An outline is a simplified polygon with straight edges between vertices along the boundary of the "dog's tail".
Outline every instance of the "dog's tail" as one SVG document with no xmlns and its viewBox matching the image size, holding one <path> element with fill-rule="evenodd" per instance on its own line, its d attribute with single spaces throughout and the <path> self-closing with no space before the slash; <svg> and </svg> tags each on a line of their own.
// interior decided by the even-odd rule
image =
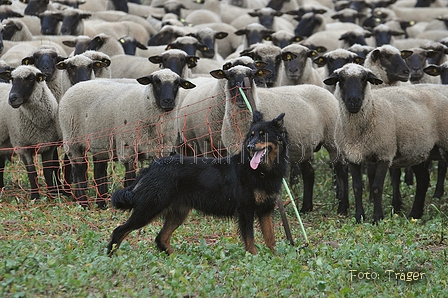
<svg viewBox="0 0 448 298">
<path fill-rule="evenodd" d="M 126 187 L 126 188 L 118 190 L 114 192 L 111 199 L 111 203 L 116 209 L 125 210 L 130 210 L 134 208 L 136 204 L 134 193 L 130 191 L 128 187 Z"/>
</svg>

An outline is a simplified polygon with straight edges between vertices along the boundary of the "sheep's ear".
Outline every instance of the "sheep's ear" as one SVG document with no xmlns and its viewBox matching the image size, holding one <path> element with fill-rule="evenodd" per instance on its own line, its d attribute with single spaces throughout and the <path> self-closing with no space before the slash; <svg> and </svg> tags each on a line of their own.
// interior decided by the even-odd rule
<svg viewBox="0 0 448 298">
<path fill-rule="evenodd" d="M 91 14 L 89 13 L 83 13 L 79 15 L 81 19 L 86 19 L 91 17 Z"/>
<path fill-rule="evenodd" d="M 293 53 L 288 51 L 283 53 L 282 54 L 282 60 L 286 61 L 290 61 L 296 58 L 298 56 Z"/>
<path fill-rule="evenodd" d="M 248 12 L 248 14 L 252 17 L 258 17 L 258 13 L 256 12 Z"/>
<path fill-rule="evenodd" d="M 228 36 L 228 33 L 226 32 L 217 32 L 217 34 L 216 32 L 214 36 L 215 38 L 216 39 L 222 39 Z"/>
<path fill-rule="evenodd" d="M 10 81 L 11 79 L 11 71 L 7 70 L 4 70 L 6 71 L 0 72 L 0 78 L 6 81 Z"/>
<path fill-rule="evenodd" d="M 328 61 L 329 60 L 325 57 L 318 57 L 313 60 L 313 63 L 317 64 L 320 67 L 322 67 L 326 65 Z"/>
<path fill-rule="evenodd" d="M 36 76 L 36 82 L 40 83 L 41 82 L 45 81 L 46 77 L 45 75 L 41 73 L 37 73 Z"/>
<path fill-rule="evenodd" d="M 323 46 L 319 46 L 315 47 L 315 50 L 319 53 L 325 53 L 327 50 L 327 48 Z"/>
<path fill-rule="evenodd" d="M 427 50 L 426 53 L 426 57 L 429 58 L 436 58 L 438 56 L 438 52 L 433 50 Z"/>
<path fill-rule="evenodd" d="M 61 70 L 65 70 L 67 67 L 67 63 L 66 63 L 62 61 L 60 62 L 59 62 L 54 66 L 58 69 Z"/>
<path fill-rule="evenodd" d="M 223 64 L 222 68 L 223 70 L 227 70 L 231 68 L 232 67 L 232 63 L 230 62 L 226 62 L 228 63 Z"/>
<path fill-rule="evenodd" d="M 413 54 L 413 51 L 407 50 L 402 50 L 401 52 L 401 56 L 404 60 L 405 59 L 409 57 Z"/>
<path fill-rule="evenodd" d="M 268 63 L 261 61 L 255 61 L 255 66 L 257 69 L 261 69 L 266 67 L 268 64 Z"/>
<path fill-rule="evenodd" d="M 219 70 L 214 70 L 210 72 L 210 75 L 215 78 L 218 79 L 222 79 L 227 78 L 226 73 L 226 71 L 225 70 L 217 69 Z"/>
<path fill-rule="evenodd" d="M 270 34 L 266 35 L 263 34 L 262 38 L 267 41 L 272 41 L 272 38 Z"/>
<path fill-rule="evenodd" d="M 191 89 L 195 87 L 196 87 L 196 85 L 192 83 L 191 82 L 181 78 L 180 81 L 180 87 L 184 88 L 185 89 Z"/>
<path fill-rule="evenodd" d="M 359 56 L 355 58 L 354 57 L 354 61 L 356 64 L 363 65 L 363 64 L 365 60 L 366 59 Z"/>
<path fill-rule="evenodd" d="M 187 56 L 186 63 L 188 68 L 193 68 L 197 66 L 197 62 L 200 58 L 196 56 Z"/>
<path fill-rule="evenodd" d="M 34 65 L 35 61 L 34 57 L 25 57 L 27 58 L 23 58 L 21 62 L 22 65 Z"/>
<path fill-rule="evenodd" d="M 239 36 L 244 35 L 246 34 L 247 30 L 248 29 L 242 29 L 235 31 L 234 34 Z"/>
<path fill-rule="evenodd" d="M 262 121 L 263 121 L 263 115 L 260 111 L 256 110 L 254 110 L 253 113 L 253 118 L 252 123 L 256 123 Z"/>
<path fill-rule="evenodd" d="M 291 44 L 292 43 L 295 42 L 299 42 L 305 39 L 303 36 L 294 36 L 294 37 L 290 39 Z"/>
<path fill-rule="evenodd" d="M 389 32 L 392 36 L 399 36 L 404 34 L 404 32 L 402 31 L 397 31 L 393 30 Z"/>
<path fill-rule="evenodd" d="M 339 13 L 335 14 L 330 17 L 333 19 L 339 19 L 340 15 Z"/>
<path fill-rule="evenodd" d="M 93 61 L 91 65 L 93 69 L 100 69 L 104 67 L 107 67 L 106 63 L 105 63 L 101 61 Z"/>
<path fill-rule="evenodd" d="M 63 43 L 63 44 L 69 47 L 74 47 L 76 46 L 76 42 L 74 41 L 66 40 L 61 42 Z"/>
<path fill-rule="evenodd" d="M 102 58 L 100 61 L 106 65 L 105 67 L 106 67 L 110 66 L 111 62 L 111 60 L 107 58 Z"/>
<path fill-rule="evenodd" d="M 337 73 L 334 73 L 332 74 L 322 82 L 325 84 L 328 85 L 334 85 L 339 81 L 339 77 Z"/>
<path fill-rule="evenodd" d="M 162 57 L 160 56 L 152 56 L 148 58 L 149 61 L 155 64 L 159 64 L 162 63 Z"/>
<path fill-rule="evenodd" d="M 165 49 L 165 50 L 169 50 L 174 48 L 174 44 L 171 43 L 167 45 Z"/>
<path fill-rule="evenodd" d="M 432 76 L 436 76 L 440 75 L 440 66 L 434 65 L 430 65 L 423 69 L 423 71 L 427 74 Z"/>
<path fill-rule="evenodd" d="M 317 14 L 324 14 L 328 11 L 325 9 L 314 9 L 314 13 Z"/>
<path fill-rule="evenodd" d="M 374 62 L 379 59 L 381 54 L 380 50 L 376 49 L 374 49 L 371 53 L 371 57 L 373 62 Z"/>
<path fill-rule="evenodd" d="M 148 49 L 147 46 L 146 46 L 141 43 L 137 41 L 136 44 L 137 48 L 144 50 L 147 50 Z"/>
<path fill-rule="evenodd" d="M 152 75 L 147 76 L 141 77 L 136 79 L 140 84 L 145 85 L 151 84 L 153 80 L 152 79 Z"/>
<path fill-rule="evenodd" d="M 255 71 L 254 76 L 256 78 L 263 78 L 271 74 L 271 71 L 266 69 L 259 69 Z"/>
<path fill-rule="evenodd" d="M 206 45 L 200 44 L 198 44 L 198 50 L 202 52 L 205 52 L 209 50 L 209 49 Z"/>
<path fill-rule="evenodd" d="M 67 59 L 67 57 L 58 56 L 57 59 L 57 63 L 58 63 Z"/>
<path fill-rule="evenodd" d="M 318 54 L 317 51 L 313 50 L 309 50 L 307 53 L 307 57 L 312 58 L 317 57 Z"/>
<path fill-rule="evenodd" d="M 247 56 L 253 59 L 255 58 L 255 56 L 253 52 L 250 52 L 253 50 L 251 49 L 247 50 L 243 50 L 241 53 L 240 51 L 240 57 L 243 56 Z"/>
<path fill-rule="evenodd" d="M 373 73 L 369 72 L 367 76 L 367 81 L 374 85 L 378 85 L 383 83 L 383 81 L 377 78 Z"/>
<path fill-rule="evenodd" d="M 272 15 L 275 16 L 279 17 L 283 15 L 283 12 L 277 11 Z"/>
<path fill-rule="evenodd" d="M 284 119 L 283 119 L 285 115 L 285 113 L 281 113 L 280 115 L 271 121 L 271 125 L 273 125 L 273 126 L 278 128 L 281 129 L 284 127 Z"/>
</svg>

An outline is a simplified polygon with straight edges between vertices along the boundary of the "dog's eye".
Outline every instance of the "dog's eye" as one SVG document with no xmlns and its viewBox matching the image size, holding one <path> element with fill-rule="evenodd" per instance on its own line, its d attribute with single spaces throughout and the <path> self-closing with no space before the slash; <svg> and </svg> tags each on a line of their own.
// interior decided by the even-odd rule
<svg viewBox="0 0 448 298">
<path fill-rule="evenodd" d="M 251 133 L 251 136 L 254 136 L 255 134 L 255 132 L 253 130 Z"/>
<path fill-rule="evenodd" d="M 259 134 L 259 135 L 263 136 L 264 135 L 264 131 L 260 131 Z"/>
</svg>

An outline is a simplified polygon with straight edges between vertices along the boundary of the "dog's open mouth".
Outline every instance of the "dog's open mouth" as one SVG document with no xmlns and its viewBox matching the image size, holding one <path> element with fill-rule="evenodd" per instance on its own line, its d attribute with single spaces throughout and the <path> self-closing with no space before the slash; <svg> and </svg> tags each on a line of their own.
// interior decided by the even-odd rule
<svg viewBox="0 0 448 298">
<path fill-rule="evenodd" d="M 251 157 L 250 164 L 251 168 L 255 170 L 256 169 L 257 169 L 260 163 L 261 163 L 268 152 L 269 147 L 266 147 L 262 149 L 257 151 L 251 151 L 252 159 Z"/>
</svg>

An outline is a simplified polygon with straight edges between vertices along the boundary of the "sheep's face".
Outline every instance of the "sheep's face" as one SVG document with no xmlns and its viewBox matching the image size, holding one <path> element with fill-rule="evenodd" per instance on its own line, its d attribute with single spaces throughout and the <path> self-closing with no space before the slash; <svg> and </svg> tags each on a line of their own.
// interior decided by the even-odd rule
<svg viewBox="0 0 448 298">
<path fill-rule="evenodd" d="M 45 1 L 39 0 L 31 0 L 27 2 L 27 6 L 25 7 L 24 14 L 27 15 L 36 15 L 40 13 L 42 13 L 47 10 L 47 7 L 49 3 L 49 0 L 43 0 Z"/>
<path fill-rule="evenodd" d="M 308 62 L 309 58 L 313 58 L 318 55 L 316 51 L 309 50 L 305 47 L 301 47 L 302 50 L 293 52 L 285 51 L 282 52 L 282 57 L 285 69 L 286 74 L 289 79 L 296 80 L 302 77 L 305 67 Z"/>
<path fill-rule="evenodd" d="M 265 82 L 267 87 L 273 87 L 277 79 L 278 74 L 282 61 L 282 53 L 280 48 L 276 46 L 265 46 L 261 45 L 250 51 L 245 52 L 243 51 L 240 55 L 245 55 L 251 57 L 255 61 L 261 61 L 267 63 L 266 69 L 270 71 L 270 74 L 264 77 Z"/>
<path fill-rule="evenodd" d="M 2 36 L 4 40 L 11 40 L 16 33 L 17 32 L 21 30 L 22 30 L 22 25 L 21 27 L 20 23 L 16 23 L 12 21 L 8 20 L 7 20 L 3 23 Z"/>
<path fill-rule="evenodd" d="M 60 62 L 64 60 L 65 58 L 58 55 L 56 52 L 57 51 L 49 50 L 46 51 L 42 50 L 40 51 L 34 52 L 32 56 L 22 59 L 22 65 L 33 65 L 39 69 L 46 77 L 47 82 L 51 80 L 56 70 L 55 65 Z"/>
<path fill-rule="evenodd" d="M 42 83 L 45 79 L 45 75 L 39 72 L 22 73 L 17 70 L 12 73 L 12 86 L 9 94 L 9 98 L 8 103 L 14 108 L 19 108 L 23 104 L 27 102 L 34 90 L 37 84 Z"/>
<path fill-rule="evenodd" d="M 324 81 L 325 84 L 332 85 L 338 84 L 339 89 L 336 89 L 336 92 L 340 92 L 338 96 L 345 106 L 348 112 L 354 114 L 359 112 L 363 106 L 366 90 L 368 83 L 375 84 L 381 84 L 382 82 L 369 70 L 361 66 L 354 64 L 349 64 L 336 71 Z"/>
<path fill-rule="evenodd" d="M 364 60 L 360 57 L 353 53 L 346 50 L 337 50 L 328 53 L 324 55 L 313 60 L 313 63 L 316 63 L 320 67 L 327 66 L 328 74 L 332 74 L 335 70 L 340 68 L 349 63 L 353 63 L 362 64 Z"/>
<path fill-rule="evenodd" d="M 323 22 L 323 18 L 319 15 L 310 12 L 305 14 L 304 14 L 300 20 L 294 31 L 294 35 L 297 36 L 304 36 L 308 37 L 315 33 L 322 24 Z"/>
<path fill-rule="evenodd" d="M 152 56 L 147 59 L 154 64 L 160 64 L 162 68 L 170 69 L 174 72 L 180 76 L 182 76 L 183 71 L 185 68 L 185 66 L 192 68 L 196 66 L 199 59 L 199 57 L 195 56 L 187 55 L 187 53 L 181 50 L 173 49 L 162 53 L 162 55 Z"/>
<path fill-rule="evenodd" d="M 399 81 L 404 82 L 408 81 L 410 72 L 409 68 L 406 63 L 404 59 L 408 58 L 412 53 L 411 51 L 401 51 L 401 52 L 396 49 L 391 49 L 390 46 L 386 46 L 386 48 L 377 48 L 370 53 L 373 63 L 380 63 L 381 67 L 385 72 L 389 83 L 394 83 Z"/>
<path fill-rule="evenodd" d="M 371 35 L 369 34 L 363 33 L 355 31 L 350 31 L 340 36 L 339 40 L 344 40 L 347 45 L 351 46 L 355 44 L 366 45 L 368 45 L 367 44 L 365 40 L 366 35 L 368 37 Z"/>
<path fill-rule="evenodd" d="M 57 14 L 51 13 L 42 13 L 38 15 L 40 19 L 41 29 L 41 34 L 44 35 L 58 35 L 59 31 L 58 33 L 59 28 L 58 26 L 62 19 L 61 15 L 56 13 Z"/>
<path fill-rule="evenodd" d="M 156 104 L 162 109 L 167 112 L 173 110 L 177 104 L 176 100 L 178 93 L 179 87 L 186 89 L 190 89 L 195 87 L 194 84 L 180 77 L 169 69 L 166 69 L 155 72 L 148 76 L 142 77 L 136 80 L 141 84 L 144 85 L 152 84 L 152 91 Z"/>
<path fill-rule="evenodd" d="M 242 96 L 241 92 L 245 92 L 247 95 L 253 87 L 255 78 L 262 78 L 270 73 L 270 71 L 263 69 L 254 70 L 248 67 L 244 66 L 236 66 L 226 70 L 220 70 L 222 69 L 211 71 L 210 73 L 214 78 L 221 79 L 227 79 L 228 83 L 226 88 L 230 94 L 230 96 L 234 101 L 236 105 L 240 108 L 247 108 L 246 102 Z"/>
<path fill-rule="evenodd" d="M 437 52 L 433 51 L 427 51 L 419 48 L 416 48 L 412 49 L 412 55 L 405 59 L 405 61 L 408 66 L 410 70 L 410 76 L 409 78 L 411 82 L 416 81 L 418 81 L 423 78 L 424 74 L 423 68 L 427 65 L 427 60 L 428 56 L 433 57 L 437 55 Z"/>
<path fill-rule="evenodd" d="M 250 23 L 246 28 L 235 31 L 236 36 L 237 35 L 245 35 L 246 41 L 248 47 L 252 45 L 257 43 L 261 43 L 263 40 L 264 36 L 269 35 L 274 33 L 275 31 L 268 29 L 263 26 L 259 24 L 256 24 L 252 27 Z"/>
<path fill-rule="evenodd" d="M 83 55 L 77 55 L 64 60 L 56 64 L 55 67 L 60 70 L 66 70 L 70 81 L 72 85 L 74 85 L 80 82 L 90 80 L 94 78 L 94 71 L 104 67 L 108 67 L 107 63 L 100 61 L 94 61 L 87 57 Z"/>
<path fill-rule="evenodd" d="M 88 13 L 82 13 L 80 12 L 75 10 L 71 10 L 67 9 L 68 10 L 65 10 L 63 15 L 61 15 L 62 17 L 62 22 L 60 30 L 60 34 L 63 35 L 78 35 L 76 31 L 78 27 L 83 20 L 84 19 L 88 18 L 92 15 Z"/>
<path fill-rule="evenodd" d="M 440 80 L 441 84 L 448 84 L 448 63 L 446 62 L 441 65 L 431 65 L 425 68 L 424 71 L 427 74 L 433 76 L 440 76 Z"/>
</svg>

